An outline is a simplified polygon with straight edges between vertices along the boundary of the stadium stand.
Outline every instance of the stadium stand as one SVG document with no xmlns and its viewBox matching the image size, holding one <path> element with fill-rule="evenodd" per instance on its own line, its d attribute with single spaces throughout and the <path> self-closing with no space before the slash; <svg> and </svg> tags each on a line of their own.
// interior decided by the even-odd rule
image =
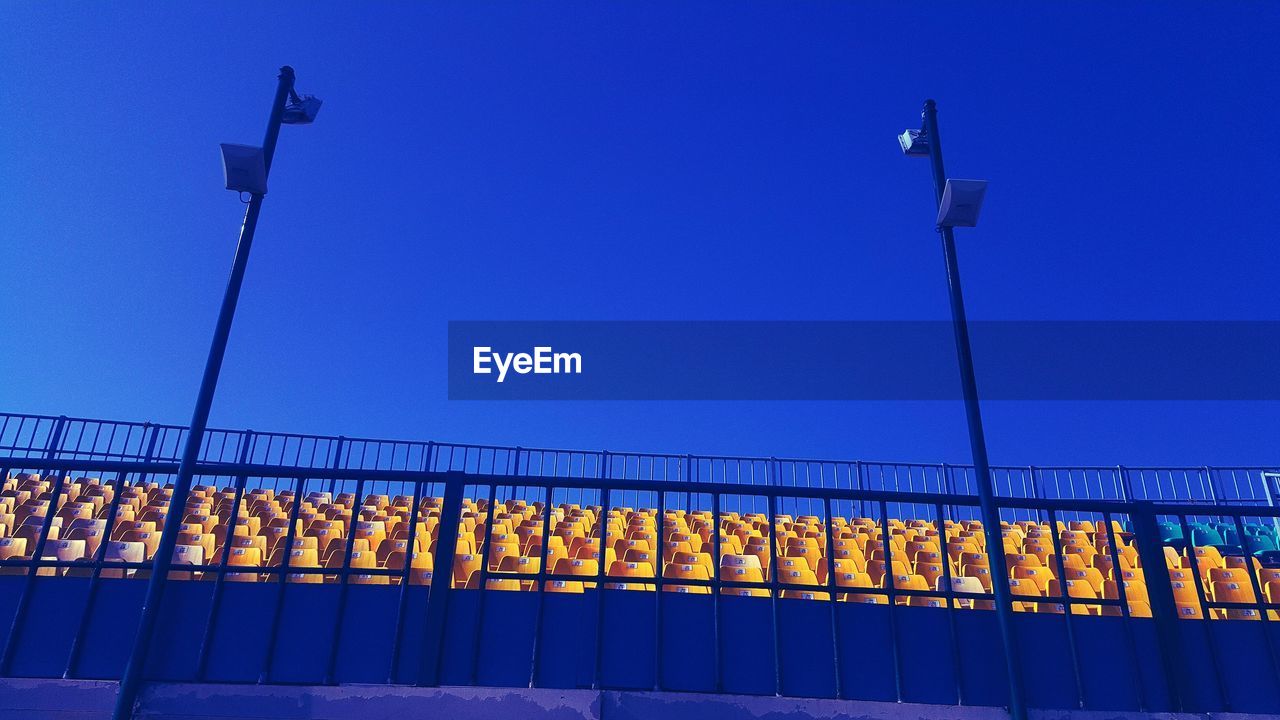
<svg viewBox="0 0 1280 720">
<path fill-rule="evenodd" d="M 836 601 L 882 603 L 886 595 L 866 592 L 894 587 L 898 604 L 945 608 L 946 600 L 929 595 L 949 589 L 964 596 L 953 602 L 957 609 L 991 609 L 989 550 L 980 520 L 836 517 L 728 511 L 715 518 L 710 510 L 665 509 L 659 524 L 657 508 L 589 505 L 508 499 L 492 504 L 484 497 L 464 499 L 452 568 L 444 575 L 455 589 L 487 589 L 517 592 L 537 591 L 539 582 L 521 577 L 538 574 L 544 560 L 552 575 L 546 590 L 576 594 L 592 588 L 603 563 L 607 589 L 654 591 L 660 574 L 667 592 L 710 594 L 713 574 L 731 585 L 722 594 L 769 596 L 767 577 L 776 568 L 782 598 L 795 599 Z M 213 580 L 224 570 L 226 582 L 264 582 L 282 576 L 289 583 L 399 584 L 409 559 L 408 583 L 428 586 L 435 580 L 442 497 L 422 497 L 415 516 L 412 496 L 340 493 L 204 485 L 193 488 L 180 519 L 173 563 L 191 569 L 172 573 L 171 580 Z M 30 560 L 43 541 L 41 575 L 85 576 L 95 566 L 109 578 L 145 578 L 165 527 L 172 489 L 153 482 L 113 484 L 91 476 L 66 477 L 55 502 L 52 477 L 20 472 L 7 477 L 0 492 L 0 557 L 5 575 L 30 572 L 13 561 Z M 1150 618 L 1151 610 L 1132 530 L 1115 520 L 1110 527 L 1089 520 L 1048 523 L 1025 520 L 1002 523 L 1003 547 L 1018 612 L 1063 613 L 1064 590 L 1076 615 L 1119 615 L 1118 588 L 1124 586 L 1130 615 Z M 1188 522 L 1189 544 L 1177 523 L 1160 524 L 1166 565 L 1183 618 L 1261 620 L 1257 604 L 1280 602 L 1280 566 L 1269 553 L 1277 549 L 1277 527 L 1252 521 L 1237 529 L 1229 523 Z"/>
<path fill-rule="evenodd" d="M 145 594 L 166 581 L 155 638 L 143 646 L 148 680 L 299 685 L 346 683 L 670 690 L 1000 706 L 1015 683 L 1003 671 L 996 610 L 1014 618 L 1030 707 L 1279 712 L 1280 513 L 1274 504 L 1280 473 L 1266 468 L 994 468 L 1000 526 L 994 533 L 980 521 L 971 467 L 537 450 L 216 430 L 207 433 L 192 492 L 174 506 L 175 463 L 183 427 L 0 414 L 0 678 L 121 678 Z M 997 608 L 996 583 L 1008 583 L 1011 603 Z M 162 535 L 177 542 L 170 558 L 157 557 Z"/>
</svg>

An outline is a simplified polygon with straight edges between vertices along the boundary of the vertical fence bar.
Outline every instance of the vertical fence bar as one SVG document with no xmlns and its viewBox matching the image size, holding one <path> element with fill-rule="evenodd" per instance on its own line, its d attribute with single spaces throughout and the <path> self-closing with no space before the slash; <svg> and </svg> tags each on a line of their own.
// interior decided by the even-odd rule
<svg viewBox="0 0 1280 720">
<path fill-rule="evenodd" d="M 403 630 L 407 605 L 409 587 L 413 578 L 413 562 L 416 554 L 417 534 L 417 526 L 420 515 L 420 507 L 423 502 L 423 485 L 429 482 L 427 474 L 413 481 L 412 504 L 408 529 L 404 564 L 401 575 L 401 585 L 397 605 L 395 629 L 392 639 L 391 661 L 388 673 L 388 684 L 394 683 L 399 670 Z M 423 473 L 429 473 L 432 465 L 435 443 L 428 442 L 423 463 Z M 439 582 L 437 569 L 433 557 L 431 584 Z M 452 580 L 451 566 L 446 577 L 446 583 Z M 430 537 L 428 532 L 426 540 L 429 552 Z M 440 554 L 437 546 L 436 555 Z"/>
<path fill-rule="evenodd" d="M 88 629 L 96 601 L 105 554 L 110 545 L 119 506 L 124 494 L 125 481 L 127 473 L 119 471 L 116 475 L 116 488 L 109 506 L 103 533 L 99 546 L 94 555 L 85 605 L 69 652 L 63 679 L 74 679 L 82 648 L 83 638 Z"/>
<path fill-rule="evenodd" d="M 1216 505 L 1225 503 L 1220 491 L 1215 485 L 1215 479 L 1214 475 L 1209 467 L 1205 466 L 1200 469 L 1204 479 L 1204 486 L 1209 499 L 1212 504 Z"/>
<path fill-rule="evenodd" d="M 334 456 L 331 463 L 331 469 L 337 470 L 344 467 L 343 460 L 343 453 L 346 442 L 345 436 L 340 436 L 336 439 Z M 337 476 L 330 479 L 328 492 L 332 496 L 336 496 L 336 490 Z"/>
<path fill-rule="evenodd" d="M 1190 687 L 1191 678 L 1185 676 L 1187 669 L 1180 660 L 1183 656 L 1183 645 L 1178 627 L 1179 615 L 1159 533 L 1155 514 L 1148 500 L 1133 502 L 1129 508 L 1136 543 L 1157 631 L 1158 653 L 1163 665 L 1167 696 L 1171 707 L 1175 712 L 1190 711 L 1182 696 L 1182 688 Z"/>
<path fill-rule="evenodd" d="M 297 496 L 290 510 L 288 524 L 284 540 L 284 550 L 278 570 L 277 591 L 271 622 L 268 626 L 268 642 L 258 681 L 259 685 L 269 682 L 279 635 L 279 627 L 286 594 L 293 545 L 295 538 L 302 497 L 307 481 L 305 477 L 299 476 L 294 480 Z M 331 491 L 330 500 L 334 499 Z"/>
<path fill-rule="evenodd" d="M 9 632 L 0 659 L 0 676 L 8 676 L 24 625 L 34 586 L 43 558 L 43 553 L 52 524 L 58 510 L 58 502 L 64 486 L 65 473 L 57 468 L 52 468 L 55 475 L 54 484 L 37 539 L 30 557 L 30 562 L 14 614 Z M 45 456 L 46 460 L 53 460 L 58 453 L 67 419 L 65 415 L 56 420 L 46 448 Z M 34 500 L 39 503 L 37 495 Z"/>
<path fill-rule="evenodd" d="M 834 517 L 830 497 L 824 499 L 824 503 L 826 538 L 826 550 L 827 586 L 829 594 L 833 648 L 833 661 L 835 684 L 835 694 L 837 699 L 844 699 L 840 645 L 841 634 L 840 629 L 836 576 L 837 572 L 836 565 L 834 531 Z"/>
<path fill-rule="evenodd" d="M 1073 624 L 1074 602 L 1069 590 L 1068 581 L 1065 572 L 1065 563 L 1056 513 L 1055 509 L 1049 508 L 1048 513 L 1051 540 L 1054 549 L 1056 570 L 1059 581 L 1059 591 L 1063 604 L 1064 620 L 1076 692 L 1078 708 L 1086 708 L 1086 701 Z M 1003 546 L 999 549 L 1003 553 Z"/>
<path fill-rule="evenodd" d="M 1185 515 L 1178 515 L 1179 525 L 1186 543 L 1187 558 L 1191 566 L 1194 585 L 1197 595 L 1197 601 L 1204 617 L 1202 622 L 1219 692 L 1224 704 L 1224 709 L 1228 712 L 1232 711 L 1231 703 L 1219 660 L 1216 640 L 1217 634 L 1212 628 L 1214 609 L 1209 607 L 1195 550 L 1195 539 L 1188 526 Z"/>
<path fill-rule="evenodd" d="M 1274 635 L 1266 625 L 1269 621 L 1267 610 L 1265 606 L 1266 600 L 1257 577 L 1254 556 L 1249 553 L 1241 515 L 1233 512 L 1232 516 L 1241 545 L 1246 574 L 1249 578 L 1252 591 L 1254 595 L 1254 602 L 1259 621 L 1263 623 L 1263 633 L 1273 674 L 1280 682 L 1280 662 L 1277 658 L 1277 653 L 1274 643 Z"/>
<path fill-rule="evenodd" d="M 775 668 L 775 694 L 781 696 L 783 692 L 783 678 L 779 603 L 781 592 L 778 573 L 778 567 L 780 555 L 777 540 L 777 498 L 775 491 L 779 484 L 779 468 L 776 458 L 771 458 L 769 465 L 770 469 L 771 491 L 768 496 L 768 514 L 770 545 L 769 581 L 772 610 L 772 626 Z"/>
<path fill-rule="evenodd" d="M 866 485 L 864 477 L 864 463 L 861 461 L 855 461 L 854 470 L 854 488 L 860 491 L 865 489 Z M 863 500 L 859 497 L 857 501 L 857 512 L 860 517 L 865 517 L 865 509 L 863 504 Z"/>
<path fill-rule="evenodd" d="M 1114 471 L 1116 474 L 1116 485 L 1119 497 L 1122 502 L 1129 502 L 1134 499 L 1131 484 L 1123 466 L 1116 466 Z"/>
<path fill-rule="evenodd" d="M 716 692 L 721 692 L 723 688 L 723 653 L 721 619 L 721 606 L 722 582 L 720 569 L 722 561 L 721 556 L 720 521 L 721 501 L 720 492 L 713 492 L 712 497 L 712 516 L 713 526 L 712 530 L 713 566 L 712 578 L 713 606 L 713 623 L 715 686 Z"/>
<path fill-rule="evenodd" d="M 882 537 L 880 544 L 885 565 L 882 583 L 886 591 L 888 620 L 891 643 L 891 661 L 894 679 L 896 702 L 903 703 L 903 686 L 901 656 L 899 645 L 899 635 L 897 631 L 896 604 L 896 579 L 893 575 L 892 568 L 893 563 L 890 527 L 888 521 L 888 504 L 882 499 L 878 504 Z"/>
<path fill-rule="evenodd" d="M 495 478 L 490 484 L 484 520 L 484 542 L 481 551 L 481 565 L 478 574 L 478 589 L 476 621 L 474 628 L 474 652 L 470 676 L 472 685 L 477 684 L 482 646 L 482 634 L 484 623 L 486 599 L 488 588 L 489 565 L 493 557 L 495 512 L 498 482 Z"/>
<path fill-rule="evenodd" d="M 448 471 L 444 478 L 444 495 L 437 539 L 437 557 L 434 564 L 446 568 L 447 580 L 440 583 L 438 572 L 434 572 L 428 599 L 424 640 L 424 654 L 418 685 L 436 688 L 439 684 L 440 668 L 443 656 L 449 595 L 451 591 L 452 577 L 466 478 L 463 472 Z"/>
<path fill-rule="evenodd" d="M 351 522 L 345 543 L 345 555 L 340 571 L 340 585 L 331 647 L 325 673 L 324 684 L 329 685 L 336 684 L 335 672 L 345 615 L 352 569 L 351 565 L 355 538 L 361 519 L 361 512 L 365 495 L 365 481 L 362 477 L 357 482 L 351 513 Z M 295 506 L 301 504 L 295 500 Z"/>
<path fill-rule="evenodd" d="M 531 655 L 529 688 L 536 687 L 537 683 L 542 640 L 545 605 L 545 594 L 546 576 L 554 572 L 547 567 L 547 561 L 549 556 L 550 522 L 553 504 L 554 487 L 549 485 L 545 488 L 546 498 L 542 513 L 542 537 L 537 578 L 537 606 Z"/>
<path fill-rule="evenodd" d="M 238 521 L 238 514 L 247 486 L 247 475 L 239 474 L 234 481 L 235 495 L 229 523 L 222 545 L 221 557 L 219 558 L 209 611 L 198 654 L 196 677 L 199 681 L 204 679 L 208 656 L 215 633 L 225 581 L 226 570 L 232 550 L 232 544 L 235 536 L 234 531 Z"/>
<path fill-rule="evenodd" d="M 1141 665 L 1132 625 L 1132 613 L 1127 593 L 1127 582 L 1122 578 L 1121 559 L 1118 550 L 1118 545 L 1121 539 L 1120 533 L 1115 530 L 1114 516 L 1109 512 L 1103 512 L 1103 522 L 1107 532 L 1109 553 L 1112 565 L 1112 581 L 1115 585 L 1117 598 L 1120 602 L 1120 606 L 1126 638 L 1128 644 L 1137 681 L 1135 687 L 1140 711 L 1146 711 L 1148 704 L 1140 673 L 1135 670 Z M 1105 595 L 1105 576 L 1104 578 L 1104 597 Z"/>
<path fill-rule="evenodd" d="M 592 689 L 601 689 L 603 685 L 603 663 L 605 624 L 605 587 L 607 556 L 608 522 L 611 500 L 611 488 L 606 484 L 602 490 L 601 512 L 597 522 L 597 533 L 599 540 L 598 561 L 596 579 L 597 604 L 596 613 L 596 629 Z M 609 478 L 610 455 L 606 450 L 603 454 L 604 477 Z"/>
<path fill-rule="evenodd" d="M 664 641 L 663 622 L 663 596 L 665 592 L 664 580 L 665 552 L 665 545 L 664 540 L 666 523 L 665 510 L 665 501 L 666 489 L 659 489 L 657 493 L 657 510 L 658 548 L 655 559 L 654 583 L 655 601 L 655 690 L 662 690 L 664 686 L 663 679 L 664 664 L 663 659 Z"/>
<path fill-rule="evenodd" d="M 963 678 L 964 665 L 961 656 L 955 614 L 958 609 L 958 603 L 953 600 L 953 587 L 951 579 L 950 564 L 944 516 L 944 506 L 940 502 L 935 505 L 936 519 L 939 535 L 943 573 L 943 598 L 948 618 L 952 655 L 951 661 L 955 675 L 956 705 L 965 705 Z"/>
<path fill-rule="evenodd" d="M 226 571 L 232 549 L 239 512 L 247 487 L 248 476 L 240 473 L 234 480 L 235 495 L 229 523 L 222 545 L 222 553 L 219 562 L 207 620 L 198 655 L 196 678 L 202 680 L 205 675 L 208 655 L 215 632 L 221 602 Z M 247 462 L 253 443 L 253 430 L 248 430 L 243 437 L 240 456 L 238 462 L 242 466 Z M 264 558 L 264 562 L 268 562 L 269 558 Z"/>
</svg>

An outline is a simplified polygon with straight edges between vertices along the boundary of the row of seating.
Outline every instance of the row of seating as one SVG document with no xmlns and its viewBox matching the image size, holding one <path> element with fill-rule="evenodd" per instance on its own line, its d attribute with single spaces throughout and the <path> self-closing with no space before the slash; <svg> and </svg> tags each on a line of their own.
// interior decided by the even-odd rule
<svg viewBox="0 0 1280 720">
<path fill-rule="evenodd" d="M 1235 523 L 1187 521 L 1185 533 L 1182 523 L 1162 522 L 1158 525 L 1161 538 L 1166 543 L 1178 545 L 1184 544 L 1189 540 L 1192 546 L 1201 546 L 1229 547 L 1242 550 L 1250 554 L 1256 554 L 1280 552 L 1280 540 L 1275 526 L 1258 523 L 1242 523 L 1238 528 Z"/>
<path fill-rule="evenodd" d="M 617 590 L 653 590 L 660 575 L 665 591 L 706 595 L 717 577 L 725 594 L 768 597 L 769 589 L 749 586 L 777 580 L 786 598 L 874 603 L 887 603 L 891 587 L 901 604 L 939 607 L 949 601 L 935 594 L 949 589 L 964 596 L 950 601 L 958 608 L 989 609 L 992 579 L 986 533 L 976 520 L 833 518 L 805 515 L 724 512 L 716 519 L 709 510 L 666 509 L 660 523 L 657 508 L 612 507 L 505 500 L 489 508 L 486 500 L 464 500 L 453 561 L 447 575 L 453 587 L 532 591 L 543 564 L 559 579 L 545 581 L 546 592 L 581 593 L 598 585 Z M 232 487 L 196 486 L 188 497 L 178 528 L 173 578 L 199 580 L 223 576 L 227 581 L 319 583 L 346 581 L 365 584 L 432 584 L 443 500 L 423 497 L 415 510 L 412 496 L 283 490 L 261 487 L 239 493 Z M 144 577 L 166 524 L 173 489 L 154 483 L 114 485 L 92 477 L 67 478 L 54 498 L 54 478 L 19 473 L 6 478 L 0 493 L 0 560 L 30 559 L 48 522 L 42 557 L 61 565 L 38 570 L 45 575 L 88 575 L 100 560 L 102 578 Z M 1031 521 L 1002 522 L 1001 543 L 1017 612 L 1062 613 L 1068 596 L 1075 614 L 1120 615 L 1120 587 L 1132 616 L 1151 615 L 1143 569 L 1131 532 L 1121 524 L 1079 520 L 1055 524 Z M 1198 592 L 1214 603 L 1256 603 L 1255 583 L 1265 603 L 1280 603 L 1280 568 L 1264 567 L 1256 554 L 1237 552 L 1232 545 L 1185 543 L 1164 525 L 1166 562 L 1181 616 L 1261 620 L 1257 608 L 1216 608 L 1205 614 Z M 1248 537 L 1274 538 L 1276 528 L 1255 523 L 1244 526 Z M 0 573 L 26 573 L 28 568 L 9 564 Z M 1223 529 L 1205 526 L 1224 540 Z"/>
</svg>

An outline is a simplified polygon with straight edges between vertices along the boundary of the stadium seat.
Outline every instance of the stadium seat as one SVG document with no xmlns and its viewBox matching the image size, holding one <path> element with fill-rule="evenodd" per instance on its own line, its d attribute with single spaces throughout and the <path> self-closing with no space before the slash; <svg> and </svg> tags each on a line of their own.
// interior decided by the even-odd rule
<svg viewBox="0 0 1280 720">
<path fill-rule="evenodd" d="M 256 568 L 262 566 L 262 559 L 260 551 L 256 548 L 246 547 L 230 548 L 226 563 L 228 567 L 243 568 L 251 567 Z M 257 572 L 227 572 L 224 578 L 226 581 L 239 582 L 257 582 L 261 578 Z"/>
</svg>

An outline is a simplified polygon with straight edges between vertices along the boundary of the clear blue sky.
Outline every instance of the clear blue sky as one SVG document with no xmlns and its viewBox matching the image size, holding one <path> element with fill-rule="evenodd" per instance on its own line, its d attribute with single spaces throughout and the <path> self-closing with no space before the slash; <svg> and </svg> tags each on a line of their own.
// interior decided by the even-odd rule
<svg viewBox="0 0 1280 720">
<path fill-rule="evenodd" d="M 938 98 L 950 174 L 991 180 L 982 226 L 959 237 L 970 316 L 987 319 L 1280 319 L 1276 178 L 1280 6 L 1272 3 L 882 3 L 792 3 L 108 4 L 9 2 L 0 5 L 0 217 L 0 410 L 187 423 L 244 208 L 222 185 L 217 142 L 260 143 L 278 65 L 293 64 L 300 89 L 322 96 L 325 108 L 315 126 L 284 129 L 212 419 L 218 425 L 259 429 L 599 449 L 968 462 L 968 448 L 960 403 L 449 403 L 443 354 L 449 319 L 945 319 L 947 304 L 927 164 L 902 158 L 893 135 L 917 123 L 923 98 Z M 1274 403 L 1004 403 L 985 406 L 994 463 L 1279 464 L 1280 408 Z"/>
</svg>

